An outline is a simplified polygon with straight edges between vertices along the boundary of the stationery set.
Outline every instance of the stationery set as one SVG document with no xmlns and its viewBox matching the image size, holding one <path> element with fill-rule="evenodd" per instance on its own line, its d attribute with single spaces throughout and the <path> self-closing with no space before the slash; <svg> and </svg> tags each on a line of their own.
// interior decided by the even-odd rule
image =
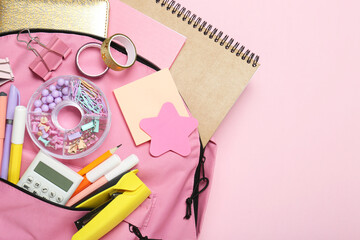
<svg viewBox="0 0 360 240">
<path fill-rule="evenodd" d="M 197 239 L 207 199 L 199 198 L 207 188 L 210 180 L 205 165 L 214 166 L 216 147 L 210 139 L 259 66 L 260 57 L 174 1 L 160 0 L 121 0 L 72 1 L 64 0 L 53 2 L 43 0 L 27 1 L 0 1 L 0 58 L 6 65 L 0 64 L 0 79 L 3 83 L 0 90 L 0 156 L 1 160 L 0 199 L 0 231 L 6 239 Z"/>
</svg>

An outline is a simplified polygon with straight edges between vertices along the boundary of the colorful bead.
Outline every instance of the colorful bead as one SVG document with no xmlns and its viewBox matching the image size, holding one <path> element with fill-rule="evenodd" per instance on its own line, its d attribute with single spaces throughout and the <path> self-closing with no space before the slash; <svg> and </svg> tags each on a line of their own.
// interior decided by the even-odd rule
<svg viewBox="0 0 360 240">
<path fill-rule="evenodd" d="M 42 109 L 38 107 L 39 108 L 35 108 L 34 111 L 36 113 L 41 113 L 42 111 Z"/>
<path fill-rule="evenodd" d="M 52 110 L 56 107 L 56 103 L 53 102 L 48 105 L 50 110 Z"/>
<path fill-rule="evenodd" d="M 47 103 L 52 103 L 54 101 L 54 97 L 50 95 L 48 95 L 46 101 L 47 99 Z"/>
<path fill-rule="evenodd" d="M 62 86 L 65 84 L 65 80 L 63 78 L 59 78 L 57 82 L 57 85 L 61 87 Z"/>
<path fill-rule="evenodd" d="M 55 102 L 54 100 L 55 104 L 56 104 L 60 103 L 62 100 L 60 97 L 55 98 Z"/>
<path fill-rule="evenodd" d="M 45 104 L 41 106 L 41 110 L 44 112 L 47 112 L 49 109 L 48 105 Z"/>
<path fill-rule="evenodd" d="M 56 86 L 55 85 L 51 85 L 49 88 L 50 91 L 52 92 L 56 90 Z"/>
<path fill-rule="evenodd" d="M 51 94 L 52 97 L 55 98 L 60 96 L 60 92 L 56 90 L 54 90 Z"/>
<path fill-rule="evenodd" d="M 46 97 L 47 96 L 49 95 L 49 90 L 45 89 L 43 90 L 42 91 L 42 96 Z"/>
<path fill-rule="evenodd" d="M 43 104 L 41 100 L 35 100 L 34 102 L 34 106 L 38 108 L 41 107 L 42 103 Z"/>
</svg>

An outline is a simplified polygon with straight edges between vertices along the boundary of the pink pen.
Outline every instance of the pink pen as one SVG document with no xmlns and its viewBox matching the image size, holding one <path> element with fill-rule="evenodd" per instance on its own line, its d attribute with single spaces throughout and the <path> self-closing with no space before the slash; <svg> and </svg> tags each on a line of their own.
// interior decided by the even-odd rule
<svg viewBox="0 0 360 240">
<path fill-rule="evenodd" d="M 1 162 L 3 151 L 3 146 L 5 135 L 5 128 L 6 118 L 7 100 L 7 94 L 4 92 L 0 92 L 0 170 L 1 168 Z"/>
<path fill-rule="evenodd" d="M 120 163 L 119 165 L 99 179 L 73 197 L 64 205 L 67 206 L 71 206 L 75 204 L 84 198 L 97 189 L 113 179 L 125 172 L 129 170 L 136 165 L 139 161 L 138 157 L 134 154 L 132 154 Z"/>
</svg>

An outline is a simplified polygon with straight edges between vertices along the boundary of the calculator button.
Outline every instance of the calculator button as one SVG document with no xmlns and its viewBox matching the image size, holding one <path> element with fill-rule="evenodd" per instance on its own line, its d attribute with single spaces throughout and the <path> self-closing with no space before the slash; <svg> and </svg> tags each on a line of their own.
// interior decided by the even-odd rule
<svg viewBox="0 0 360 240">
<path fill-rule="evenodd" d="M 30 191 L 30 186 L 28 184 L 24 183 L 23 186 L 23 188 L 29 191 Z"/>
<path fill-rule="evenodd" d="M 40 182 L 36 182 L 33 184 L 35 188 L 39 188 L 41 185 L 41 183 Z"/>
<path fill-rule="evenodd" d="M 56 198 L 56 200 L 59 204 L 60 203 L 63 201 L 63 197 L 59 196 Z"/>
<path fill-rule="evenodd" d="M 34 177 L 29 176 L 26 180 L 27 183 L 30 184 L 32 183 L 34 179 L 32 178 Z"/>
<path fill-rule="evenodd" d="M 49 200 L 49 198 L 45 195 L 44 195 L 41 197 L 47 200 Z"/>
<path fill-rule="evenodd" d="M 40 192 L 37 190 L 35 188 L 32 192 L 34 193 L 32 194 L 39 195 L 40 195 Z"/>
<path fill-rule="evenodd" d="M 54 198 L 56 195 L 57 194 L 53 191 L 52 190 L 49 194 L 50 199 L 51 198 Z"/>
<path fill-rule="evenodd" d="M 44 187 L 40 190 L 44 193 L 47 193 L 48 191 L 48 187 Z"/>
</svg>

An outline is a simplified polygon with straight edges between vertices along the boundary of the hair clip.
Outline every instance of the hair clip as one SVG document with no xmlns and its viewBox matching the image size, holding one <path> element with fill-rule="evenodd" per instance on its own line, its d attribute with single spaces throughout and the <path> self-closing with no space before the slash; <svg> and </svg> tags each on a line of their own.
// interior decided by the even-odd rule
<svg viewBox="0 0 360 240">
<path fill-rule="evenodd" d="M 14 81 L 14 76 L 11 69 L 9 60 L 7 57 L 4 59 L 0 59 L 0 86 L 10 81 Z"/>
<path fill-rule="evenodd" d="M 56 70 L 60 65 L 65 58 L 71 53 L 71 49 L 61 40 L 58 37 L 54 36 L 47 45 L 43 44 L 38 37 L 32 37 L 29 29 L 23 29 L 18 33 L 17 37 L 17 41 L 26 43 L 27 49 L 32 51 L 36 56 L 35 60 L 28 66 L 31 70 L 45 81 L 49 79 L 51 75 L 51 72 Z M 20 34 L 25 31 L 27 31 L 30 39 L 29 41 L 19 39 Z M 40 53 L 30 44 L 35 43 L 39 45 L 44 48 Z"/>
</svg>

